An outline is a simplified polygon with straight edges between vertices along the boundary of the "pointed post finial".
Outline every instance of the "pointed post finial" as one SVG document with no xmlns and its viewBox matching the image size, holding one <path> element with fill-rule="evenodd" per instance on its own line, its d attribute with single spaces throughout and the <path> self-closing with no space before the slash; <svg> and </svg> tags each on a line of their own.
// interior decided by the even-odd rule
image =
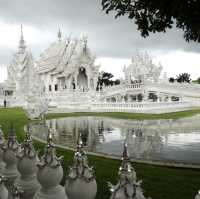
<svg viewBox="0 0 200 199">
<path fill-rule="evenodd" d="M 58 36 L 58 40 L 61 41 L 62 37 L 62 33 L 60 29 L 61 28 L 59 28 L 57 36 Z"/>
<path fill-rule="evenodd" d="M 56 150 L 55 146 L 53 142 L 53 136 L 51 130 L 51 129 L 48 130 L 47 141 L 47 145 L 46 145 L 44 154 L 41 159 L 39 163 L 36 165 L 40 168 L 43 168 L 48 165 L 49 166 L 52 168 L 56 168 L 61 165 L 61 163 L 62 157 L 59 157 L 59 159 L 56 155 Z"/>
<path fill-rule="evenodd" d="M 80 133 L 79 133 L 77 141 L 77 145 L 76 154 L 82 155 L 83 153 L 83 145 L 82 136 L 81 138 L 82 134 Z"/>
<path fill-rule="evenodd" d="M 124 142 L 123 158 L 122 156 L 122 158 L 127 160 L 128 159 L 129 159 L 128 147 L 127 142 Z"/>
<path fill-rule="evenodd" d="M 53 138 L 52 131 L 51 129 L 48 130 L 47 141 L 47 146 L 50 147 L 54 146 L 53 142 Z"/>
<path fill-rule="evenodd" d="M 32 139 L 31 136 L 31 128 L 29 124 L 28 124 L 26 128 L 25 135 L 25 140 L 28 141 Z"/>
<path fill-rule="evenodd" d="M 128 147 L 127 142 L 124 142 L 124 147 L 122 157 L 122 165 L 121 163 L 120 171 L 131 172 L 132 168 L 130 162 L 129 154 L 128 151 Z"/>
</svg>

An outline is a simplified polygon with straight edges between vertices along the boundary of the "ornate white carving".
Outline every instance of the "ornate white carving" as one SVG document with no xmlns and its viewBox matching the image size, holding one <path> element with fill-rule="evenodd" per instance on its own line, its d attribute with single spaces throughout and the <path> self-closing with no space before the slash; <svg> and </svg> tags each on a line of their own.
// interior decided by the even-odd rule
<svg viewBox="0 0 200 199">
<path fill-rule="evenodd" d="M 130 84 L 131 82 L 131 80 L 140 80 L 144 81 L 145 80 L 149 80 L 154 82 L 158 82 L 162 69 L 162 67 L 160 63 L 159 66 L 157 66 L 153 63 L 152 59 L 148 53 L 147 52 L 143 54 L 138 52 L 137 52 L 135 56 L 132 57 L 132 63 L 127 67 L 125 66 L 123 71 L 124 71 L 126 82 L 127 80 Z"/>
</svg>

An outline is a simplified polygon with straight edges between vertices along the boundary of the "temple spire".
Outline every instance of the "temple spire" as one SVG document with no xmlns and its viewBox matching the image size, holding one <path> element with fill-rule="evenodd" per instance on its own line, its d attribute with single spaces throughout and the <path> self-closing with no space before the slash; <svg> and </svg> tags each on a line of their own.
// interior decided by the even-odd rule
<svg viewBox="0 0 200 199">
<path fill-rule="evenodd" d="M 61 41 L 62 36 L 62 32 L 61 32 L 60 28 L 59 28 L 57 36 L 58 36 L 58 40 Z"/>
<path fill-rule="evenodd" d="M 25 51 L 26 47 L 23 34 L 23 27 L 21 23 L 21 34 L 19 44 L 19 53 L 22 53 L 22 55 Z"/>
</svg>

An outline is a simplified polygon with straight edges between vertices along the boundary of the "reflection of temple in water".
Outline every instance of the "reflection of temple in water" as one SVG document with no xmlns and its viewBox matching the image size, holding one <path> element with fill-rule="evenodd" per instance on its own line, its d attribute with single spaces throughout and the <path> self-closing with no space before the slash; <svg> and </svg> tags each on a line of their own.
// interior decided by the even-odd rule
<svg viewBox="0 0 200 199">
<path fill-rule="evenodd" d="M 136 158 L 149 159 L 151 154 L 154 153 L 160 152 L 162 148 L 162 138 L 158 132 L 153 135 L 146 134 L 144 129 L 140 128 L 137 128 L 133 129 L 128 129 L 126 135 L 127 145 L 128 143 L 129 148 L 129 152 L 131 157 Z"/>
<path fill-rule="evenodd" d="M 71 148 L 75 146 L 79 133 L 81 133 L 83 142 L 86 150 L 96 152 L 118 155 L 122 154 L 121 153 L 120 147 L 125 139 L 126 139 L 128 146 L 130 155 L 132 158 L 145 159 L 152 159 L 152 157 L 160 157 L 160 154 L 176 149 L 176 145 L 180 148 L 178 144 L 188 144 L 190 147 L 190 143 L 194 142 L 194 131 L 197 137 L 200 130 L 200 124 L 199 122 L 200 116 L 195 116 L 195 118 L 185 118 L 178 120 L 145 120 L 141 121 L 131 120 L 126 120 L 106 118 L 96 117 L 72 117 L 49 120 L 46 122 L 48 127 L 52 129 L 54 135 L 55 143 L 63 145 Z M 39 125 L 34 125 L 34 130 L 33 134 L 45 140 L 46 140 L 47 129 L 43 126 Z M 190 136 L 193 135 L 193 138 Z"/>
<path fill-rule="evenodd" d="M 100 120 L 94 120 L 91 118 L 83 117 L 79 117 L 81 118 L 67 118 L 67 122 L 66 123 L 66 119 L 60 119 L 58 120 L 54 119 L 50 121 L 47 121 L 48 128 L 49 127 L 51 127 L 54 133 L 54 136 L 55 142 L 60 144 L 64 146 L 72 147 L 72 148 L 76 145 L 76 141 L 80 133 L 81 133 L 84 146 L 90 151 L 95 151 L 96 149 L 96 145 L 99 143 L 104 142 L 104 133 L 103 135 L 104 127 L 104 122 Z"/>
<path fill-rule="evenodd" d="M 74 118 L 71 117 L 57 120 L 55 119 L 47 122 L 48 127 L 52 129 L 54 133 L 55 142 L 60 144 L 64 146 L 74 147 L 79 134 L 81 133 L 83 142 L 85 147 L 90 151 L 98 151 L 96 146 L 114 141 L 108 139 L 108 134 L 114 134 L 112 126 L 116 126 L 118 124 L 113 124 L 111 119 L 102 120 L 101 118 L 89 117 L 84 117 Z M 158 152 L 162 147 L 162 140 L 160 135 L 158 131 L 152 134 L 148 134 L 145 129 L 142 122 L 138 122 L 133 126 L 125 125 L 118 123 L 119 131 L 120 129 L 120 136 L 116 139 L 126 139 L 129 146 L 130 153 L 131 157 L 138 158 L 148 158 L 149 154 L 153 151 L 154 152 Z"/>
</svg>

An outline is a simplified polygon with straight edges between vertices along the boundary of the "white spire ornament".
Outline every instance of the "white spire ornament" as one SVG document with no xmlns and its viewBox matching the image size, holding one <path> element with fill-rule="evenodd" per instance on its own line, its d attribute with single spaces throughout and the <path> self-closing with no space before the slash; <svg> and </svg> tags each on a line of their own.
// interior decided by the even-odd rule
<svg viewBox="0 0 200 199">
<path fill-rule="evenodd" d="M 12 190 L 12 199 L 22 199 L 21 194 L 22 196 L 23 190 L 20 189 L 22 188 L 16 185 L 13 185 Z M 27 198 L 25 199 L 29 199 L 31 198 Z"/>
<path fill-rule="evenodd" d="M 117 184 L 118 185 L 113 186 L 111 183 L 109 184 L 110 188 L 110 190 L 112 193 L 110 199 L 145 199 L 143 192 L 140 186 L 141 185 L 141 181 L 137 182 L 136 172 L 135 171 L 131 164 L 129 157 L 127 146 L 127 143 L 124 144 L 124 149 L 122 157 L 122 161 L 121 165 L 119 169 L 119 180 Z"/>
<path fill-rule="evenodd" d="M 5 140 L 4 139 L 4 135 L 2 129 L 0 124 L 0 172 L 1 174 L 5 165 L 5 163 L 3 161 L 3 152 L 2 148 L 4 145 Z"/>
<path fill-rule="evenodd" d="M 97 184 L 95 178 L 93 168 L 88 167 L 88 161 L 87 156 L 84 150 L 83 149 L 83 143 L 81 138 L 81 134 L 79 134 L 76 151 L 75 150 L 73 166 L 70 168 L 69 173 L 67 177 L 65 186 L 66 192 L 69 198 L 70 199 L 93 199 L 96 197 L 97 189 Z"/>
<path fill-rule="evenodd" d="M 0 176 L 0 199 L 8 199 L 8 191 L 4 184 L 6 181 L 5 177 L 4 176 Z"/>
<path fill-rule="evenodd" d="M 47 141 L 47 145 L 45 150 L 45 154 L 42 157 L 40 161 L 37 165 L 39 170 L 38 171 L 37 176 L 38 180 L 41 185 L 41 187 L 38 192 L 37 192 L 33 198 L 34 199 L 68 199 L 68 198 L 65 193 L 64 187 L 61 186 L 60 183 L 63 177 L 63 169 L 61 165 L 61 159 L 63 158 L 59 158 L 56 156 L 56 152 L 55 147 L 52 140 L 52 134 L 50 129 L 48 134 Z"/>
<path fill-rule="evenodd" d="M 38 183 L 36 175 L 37 171 L 36 162 L 38 158 L 33 146 L 32 139 L 30 132 L 30 127 L 28 124 L 26 131 L 25 139 L 22 145 L 21 150 L 17 155 L 18 161 L 17 168 L 21 175 L 20 176 L 16 181 L 15 184 L 23 190 L 23 192 L 21 195 L 21 197 L 22 199 L 33 198 L 33 197 L 36 192 L 40 187 L 39 183 Z"/>
<path fill-rule="evenodd" d="M 17 160 L 16 155 L 19 151 L 19 146 L 20 146 L 17 141 L 14 128 L 12 124 L 11 127 L 8 137 L 8 139 L 2 148 L 3 150 L 3 160 L 5 163 L 5 167 L 3 171 L 3 174 L 7 180 L 6 179 L 5 185 L 9 192 L 9 197 L 7 198 L 11 198 L 11 189 L 13 185 L 15 180 L 19 175 L 19 173 L 17 169 Z"/>
<path fill-rule="evenodd" d="M 195 197 L 195 199 L 200 199 L 200 189 Z"/>
</svg>

